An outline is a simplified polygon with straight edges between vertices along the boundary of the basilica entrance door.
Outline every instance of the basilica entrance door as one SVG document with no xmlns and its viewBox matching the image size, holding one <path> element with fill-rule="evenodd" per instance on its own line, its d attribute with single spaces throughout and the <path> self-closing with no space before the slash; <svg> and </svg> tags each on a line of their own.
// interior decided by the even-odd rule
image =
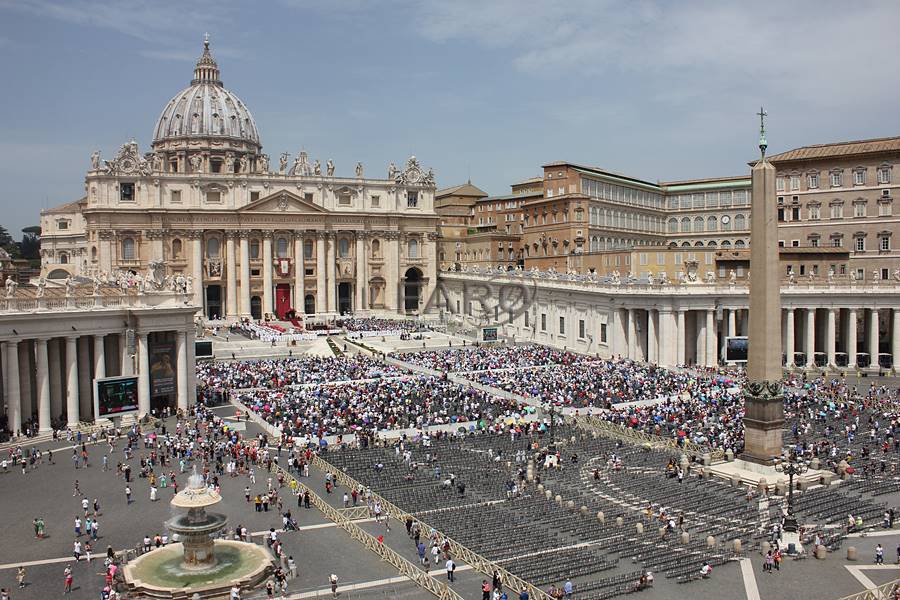
<svg viewBox="0 0 900 600">
<path fill-rule="evenodd" d="M 277 284 L 275 291 L 275 310 L 276 314 L 280 320 L 283 320 L 287 311 L 291 308 L 291 301 L 290 284 Z"/>
<path fill-rule="evenodd" d="M 342 282 L 338 284 L 338 310 L 340 314 L 347 314 L 352 312 L 352 288 L 350 283 L 346 282 Z"/>
<path fill-rule="evenodd" d="M 221 286 L 217 285 L 208 285 L 206 288 L 206 296 L 207 318 L 214 319 L 221 318 L 223 314 Z"/>
</svg>

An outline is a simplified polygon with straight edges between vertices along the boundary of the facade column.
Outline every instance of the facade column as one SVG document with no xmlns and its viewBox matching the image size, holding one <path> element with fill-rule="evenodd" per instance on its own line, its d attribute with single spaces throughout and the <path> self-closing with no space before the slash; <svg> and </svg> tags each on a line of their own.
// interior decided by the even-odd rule
<svg viewBox="0 0 900 600">
<path fill-rule="evenodd" d="M 186 413 L 188 406 L 188 385 L 187 385 L 189 365 L 186 346 L 186 335 L 184 331 L 178 331 L 176 334 L 176 366 L 177 388 L 177 405 L 178 409 Z"/>
<path fill-rule="evenodd" d="M 323 313 L 327 311 L 326 300 L 326 286 L 325 231 L 317 231 L 316 237 L 316 313 Z"/>
<path fill-rule="evenodd" d="M 132 355 L 129 352 L 127 334 L 119 334 L 119 347 L 121 354 L 121 363 L 120 374 L 123 376 L 134 374 L 134 367 Z"/>
<path fill-rule="evenodd" d="M 736 335 L 736 309 L 727 309 L 727 336 L 732 337 Z"/>
<path fill-rule="evenodd" d="M 848 367 L 851 369 L 857 369 L 857 337 L 858 333 L 857 308 L 848 308 L 848 315 L 847 338 L 847 345 L 846 349 L 848 357 Z"/>
<path fill-rule="evenodd" d="M 686 352 L 685 331 L 686 311 L 682 309 L 677 310 L 676 329 L 675 335 L 676 341 L 676 363 L 679 367 L 685 365 L 685 350 Z"/>
<path fill-rule="evenodd" d="M 264 319 L 266 314 L 271 315 L 274 313 L 273 304 L 273 264 L 272 247 L 273 231 L 263 231 L 263 306 L 262 310 Z"/>
<path fill-rule="evenodd" d="M 305 313 L 305 296 L 304 281 L 305 273 L 303 249 L 303 238 L 301 232 L 294 232 L 294 296 L 293 307 L 296 313 Z"/>
<path fill-rule="evenodd" d="M 228 230 L 225 234 L 226 240 L 226 299 L 225 316 L 231 319 L 235 319 L 238 315 L 237 290 L 237 285 L 235 236 L 235 232 Z"/>
<path fill-rule="evenodd" d="M 813 307 L 806 309 L 806 345 L 805 350 L 807 355 L 806 359 L 806 367 L 811 368 L 815 367 L 815 323 L 816 311 Z"/>
<path fill-rule="evenodd" d="M 335 248 L 336 240 L 334 232 L 329 232 L 325 240 L 326 248 L 326 289 L 327 311 L 332 313 L 337 312 L 336 301 L 336 291 L 337 282 L 336 271 Z"/>
<path fill-rule="evenodd" d="M 659 364 L 659 353 L 658 328 L 654 314 L 656 311 L 652 309 L 646 310 L 647 316 L 647 361 L 654 364 Z"/>
<path fill-rule="evenodd" d="M 187 400 L 188 406 L 196 404 L 197 393 L 196 370 L 196 351 L 195 347 L 196 335 L 196 330 L 192 327 L 186 333 L 186 343 L 187 365 L 186 375 L 187 379 Z"/>
<path fill-rule="evenodd" d="M 100 379 L 106 377 L 105 346 L 105 335 L 95 335 L 93 339 L 94 361 L 94 379 Z M 94 415 L 95 421 L 100 415 Z"/>
<path fill-rule="evenodd" d="M 710 367 L 718 367 L 718 362 L 717 350 L 718 346 L 717 340 L 718 340 L 715 314 L 715 310 L 709 308 L 706 312 L 706 324 L 705 328 L 706 338 L 706 365 Z"/>
<path fill-rule="evenodd" d="M 636 310 L 630 307 L 627 311 L 628 316 L 627 353 L 628 359 L 637 360 L 637 342 L 636 319 Z"/>
<path fill-rule="evenodd" d="M 900 309 L 894 308 L 892 311 L 892 342 L 891 346 L 892 360 L 892 365 L 895 371 L 900 370 L 900 365 L 898 365 L 898 361 L 900 361 Z"/>
<path fill-rule="evenodd" d="M 5 372 L 4 377 L 4 396 L 7 402 L 7 407 L 8 427 L 15 437 L 21 430 L 21 392 L 19 376 L 18 342 L 8 341 L 4 343 Z"/>
<path fill-rule="evenodd" d="M 240 260 L 240 313 L 242 317 L 247 317 L 251 316 L 250 291 L 251 284 L 250 277 L 249 238 L 250 232 L 246 231 L 241 231 L 239 240 Z"/>
<path fill-rule="evenodd" d="M 657 362 L 660 366 L 667 367 L 672 367 L 673 347 L 673 320 L 674 316 L 671 310 L 660 309 L 658 312 L 658 319 L 657 336 L 658 340 L 657 347 Z"/>
<path fill-rule="evenodd" d="M 366 244 L 365 242 L 366 232 L 358 232 L 356 238 L 356 311 L 365 310 L 369 307 L 365 301 L 368 278 L 366 264 Z"/>
<path fill-rule="evenodd" d="M 695 330 L 696 363 L 697 367 L 706 365 L 706 344 L 705 333 L 706 323 L 705 318 L 701 318 L 702 312 L 700 311 L 694 311 Z"/>
<path fill-rule="evenodd" d="M 191 234 L 192 254 L 193 292 L 193 301 L 201 313 L 204 313 L 204 306 L 203 261 L 203 231 L 193 231 Z"/>
<path fill-rule="evenodd" d="M 50 389 L 49 363 L 47 342 L 49 341 L 43 337 L 36 340 L 36 355 L 38 399 L 38 410 L 39 432 L 45 432 L 52 430 L 51 422 L 52 416 L 51 410 Z"/>
<path fill-rule="evenodd" d="M 150 392 L 149 369 L 149 358 L 148 333 L 136 333 L 138 340 L 138 353 L 139 359 L 138 382 L 138 403 L 139 409 L 138 411 L 139 417 L 150 413 Z"/>
<path fill-rule="evenodd" d="M 77 342 L 78 338 L 76 336 L 66 337 L 66 349 L 65 356 L 66 360 L 67 400 L 66 404 L 67 408 L 67 425 L 71 427 L 79 425 L 79 388 L 78 379 Z"/>
<path fill-rule="evenodd" d="M 827 356 L 827 366 L 831 368 L 835 367 L 836 337 L 836 310 L 830 307 L 827 311 L 827 315 L 825 348 Z"/>
<path fill-rule="evenodd" d="M 78 364 L 79 386 L 80 412 L 80 419 L 85 420 L 92 421 L 93 406 L 92 395 L 91 374 L 93 370 L 90 358 L 90 338 L 87 336 L 82 336 L 78 338 Z"/>
<path fill-rule="evenodd" d="M 870 310 L 870 316 L 869 339 L 868 349 L 870 357 L 869 367 L 878 369 L 879 365 L 878 359 L 879 347 L 879 317 L 878 310 L 874 308 Z"/>
<path fill-rule="evenodd" d="M 795 310 L 791 308 L 785 311 L 785 330 L 784 337 L 785 343 L 786 365 L 789 369 L 794 366 L 795 340 Z"/>
<path fill-rule="evenodd" d="M 385 308 L 389 310 L 398 311 L 402 308 L 397 300 L 400 298 L 399 285 L 399 271 L 400 267 L 399 256 L 399 232 L 395 231 L 387 231 L 384 235 L 385 242 L 384 261 L 384 267 L 385 287 L 384 298 Z"/>
<path fill-rule="evenodd" d="M 61 367 L 63 363 L 61 355 L 60 343 L 59 339 L 54 338 L 48 341 L 48 362 L 50 374 L 49 381 L 49 385 L 51 408 L 51 419 L 61 416 L 63 412 L 63 407 L 62 398 L 63 398 L 61 377 L 62 373 Z"/>
</svg>

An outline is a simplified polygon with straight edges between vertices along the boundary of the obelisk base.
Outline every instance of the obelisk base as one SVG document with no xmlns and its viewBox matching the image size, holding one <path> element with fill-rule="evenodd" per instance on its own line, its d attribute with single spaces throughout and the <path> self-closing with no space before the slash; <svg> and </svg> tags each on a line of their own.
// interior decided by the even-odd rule
<svg viewBox="0 0 900 600">
<path fill-rule="evenodd" d="M 746 386 L 744 392 L 745 409 L 744 426 L 744 451 L 740 457 L 744 460 L 764 465 L 773 465 L 776 458 L 781 457 L 783 449 L 783 438 L 784 416 L 782 387 L 780 381 L 751 381 Z"/>
</svg>

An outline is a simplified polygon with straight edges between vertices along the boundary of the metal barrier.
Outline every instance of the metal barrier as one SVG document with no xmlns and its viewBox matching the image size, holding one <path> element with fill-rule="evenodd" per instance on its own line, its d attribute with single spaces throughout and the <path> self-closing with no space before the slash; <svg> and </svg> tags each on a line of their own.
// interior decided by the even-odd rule
<svg viewBox="0 0 900 600">
<path fill-rule="evenodd" d="M 709 453 L 711 460 L 724 460 L 724 450 L 702 446 L 690 441 L 686 440 L 680 444 L 672 439 L 650 434 L 590 416 L 580 415 L 573 417 L 575 424 L 588 431 L 595 432 L 604 437 L 621 440 L 633 444 L 647 445 L 654 448 L 668 450 L 676 450 L 698 456 Z"/>
<path fill-rule="evenodd" d="M 505 586 L 517 592 L 528 591 L 530 598 L 537 600 L 554 600 L 551 596 L 541 589 L 513 574 L 501 566 L 476 553 L 415 516 L 401 509 L 376 493 L 372 491 L 372 498 L 381 504 L 383 511 L 403 524 L 409 518 L 418 523 L 423 531 L 437 531 L 440 535 L 450 546 L 450 553 L 460 561 L 470 565 L 474 569 L 492 578 L 495 572 L 499 574 Z M 318 455 L 313 455 L 311 464 L 326 473 L 331 473 L 339 483 L 352 489 L 361 489 L 368 488 L 341 470 L 332 465 Z"/>
<path fill-rule="evenodd" d="M 841 598 L 840 600 L 894 600 L 900 593 L 900 579 L 898 579 L 875 588 L 870 589 Z"/>
<path fill-rule="evenodd" d="M 367 506 L 353 506 L 347 508 L 337 509 L 340 514 L 352 521 L 372 517 Z"/>
<path fill-rule="evenodd" d="M 311 503 L 327 517 L 348 533 L 355 540 L 393 566 L 403 575 L 441 600 L 463 600 L 462 596 L 453 590 L 445 583 L 428 574 L 392 549 L 378 541 L 375 537 L 361 529 L 339 510 L 329 504 L 307 486 L 295 478 L 291 473 L 277 465 L 273 463 L 272 472 L 283 474 L 286 479 L 296 482 L 298 490 L 302 493 L 309 493 Z"/>
</svg>

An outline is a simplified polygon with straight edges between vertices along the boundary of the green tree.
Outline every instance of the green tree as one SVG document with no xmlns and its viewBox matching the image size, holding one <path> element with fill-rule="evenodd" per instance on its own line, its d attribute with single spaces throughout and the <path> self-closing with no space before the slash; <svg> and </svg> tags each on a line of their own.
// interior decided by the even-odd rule
<svg viewBox="0 0 900 600">
<path fill-rule="evenodd" d="M 12 258 L 19 258 L 21 254 L 18 244 L 13 239 L 6 228 L 0 225 L 0 247 L 7 251 Z"/>
<path fill-rule="evenodd" d="M 40 253 L 41 239 L 40 241 L 41 229 L 39 226 L 30 226 L 22 229 L 23 235 L 22 241 L 18 245 L 23 258 L 31 260 L 40 260 Z"/>
</svg>

